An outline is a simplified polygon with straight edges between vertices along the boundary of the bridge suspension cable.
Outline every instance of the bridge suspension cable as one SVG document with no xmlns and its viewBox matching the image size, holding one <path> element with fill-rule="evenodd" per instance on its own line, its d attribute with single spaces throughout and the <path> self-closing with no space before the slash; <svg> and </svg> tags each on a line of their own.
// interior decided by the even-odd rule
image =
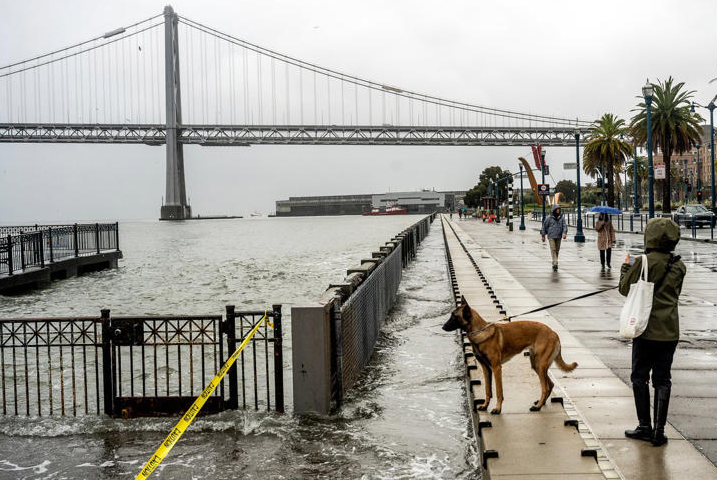
<svg viewBox="0 0 717 480">
<path fill-rule="evenodd" d="M 437 107 L 444 107 L 456 110 L 461 112 L 463 125 L 467 120 L 466 114 L 472 113 L 523 121 L 534 122 L 538 125 L 584 126 L 590 124 L 590 122 L 551 116 L 524 113 L 510 110 L 486 107 L 459 101 L 450 100 L 435 96 L 423 94 L 346 74 L 291 57 L 246 41 L 194 21 L 179 15 L 180 22 L 191 28 L 223 40 L 274 60 L 284 62 L 287 66 L 292 65 L 301 69 L 339 81 L 343 86 L 344 82 L 375 91 L 380 92 L 382 99 L 382 113 L 386 108 L 385 95 L 388 93 L 396 98 L 395 114 L 400 115 L 400 107 L 399 98 L 404 98 L 408 100 L 409 117 L 413 117 L 414 101 L 422 102 L 424 109 L 424 121 L 428 115 L 425 109 L 431 104 Z M 330 84 L 327 84 L 327 90 L 330 90 Z M 342 103 L 342 110 L 346 105 Z"/>
<path fill-rule="evenodd" d="M 542 131 L 541 135 L 549 135 L 546 129 L 561 130 L 561 143 L 572 129 L 586 130 L 591 122 L 484 106 L 425 94 L 329 69 L 249 42 L 179 15 L 173 18 L 177 24 L 173 47 L 178 55 L 180 125 L 195 132 L 235 130 L 243 126 L 270 132 L 280 126 L 283 131 L 300 132 L 321 126 L 327 136 L 335 135 L 339 126 L 345 133 L 350 126 L 360 135 L 374 136 L 372 129 L 401 129 L 404 140 L 411 140 L 413 128 L 423 136 L 446 130 L 451 138 L 463 138 L 471 128 L 475 139 L 476 130 L 494 129 L 510 136 L 522 130 Z M 106 131 L 118 132 L 122 124 L 139 130 L 157 132 L 166 124 L 166 46 L 163 26 L 168 17 L 160 20 L 158 15 L 79 43 L 0 68 L 0 125 L 7 125 L 14 132 L 14 125 L 38 126 L 85 125 L 83 135 L 98 136 L 89 130 L 89 125 L 107 126 Z"/>
</svg>

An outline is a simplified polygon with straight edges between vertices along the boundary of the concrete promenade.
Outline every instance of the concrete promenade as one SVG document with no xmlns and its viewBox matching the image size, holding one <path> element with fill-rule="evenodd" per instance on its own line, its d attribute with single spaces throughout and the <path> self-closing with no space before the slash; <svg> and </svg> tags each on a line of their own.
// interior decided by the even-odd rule
<svg viewBox="0 0 717 480">
<path fill-rule="evenodd" d="M 629 379 L 630 344 L 617 336 L 618 315 L 624 300 L 615 290 L 528 316 L 551 324 L 556 319 L 566 362 L 577 361 L 581 366 L 569 375 L 552 368 L 557 383 L 595 435 L 623 478 L 717 478 L 717 470 L 713 464 L 717 459 L 717 361 L 711 350 L 717 340 L 712 331 L 717 330 L 717 294 L 712 287 L 717 269 L 713 245 L 682 241 L 678 249 L 688 267 L 680 308 L 683 339 L 676 354 L 673 370 L 673 395 L 668 419 L 675 428 L 668 428 L 669 444 L 659 449 L 643 442 L 626 439 L 622 430 L 634 427 L 636 421 Z M 641 250 L 641 235 L 618 235 L 618 245 L 613 254 L 613 269 L 601 273 L 594 232 L 585 232 L 588 240 L 584 245 L 572 242 L 573 229 L 562 246 L 559 272 L 552 272 L 547 244 L 543 244 L 533 222 L 527 222 L 528 230 L 508 232 L 505 224 L 493 225 L 471 219 L 452 222 L 502 301 L 509 315 L 517 314 L 535 307 L 564 300 L 598 289 L 615 286 L 619 278 L 619 266 L 628 250 L 635 255 Z M 505 397 L 510 398 L 511 391 L 508 386 Z"/>
</svg>

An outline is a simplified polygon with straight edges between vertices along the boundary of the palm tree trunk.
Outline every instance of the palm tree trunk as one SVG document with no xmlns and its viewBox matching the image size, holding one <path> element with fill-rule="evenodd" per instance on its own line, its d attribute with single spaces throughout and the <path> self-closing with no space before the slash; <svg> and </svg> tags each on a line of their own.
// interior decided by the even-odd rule
<svg viewBox="0 0 717 480">
<path fill-rule="evenodd" d="M 609 181 L 607 188 L 607 205 L 614 208 L 614 194 L 615 190 L 614 173 L 614 164 L 612 160 L 608 161 L 606 166 L 607 168 L 606 177 Z"/>
<path fill-rule="evenodd" d="M 671 214 L 671 150 L 665 148 L 664 152 L 665 172 L 665 179 L 663 182 L 663 195 L 662 210 L 663 214 Z"/>
</svg>

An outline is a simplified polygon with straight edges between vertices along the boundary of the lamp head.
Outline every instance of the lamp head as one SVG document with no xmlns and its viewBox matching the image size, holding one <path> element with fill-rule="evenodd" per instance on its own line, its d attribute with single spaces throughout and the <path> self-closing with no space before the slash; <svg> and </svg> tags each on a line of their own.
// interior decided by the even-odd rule
<svg viewBox="0 0 717 480">
<path fill-rule="evenodd" d="M 691 113 L 695 113 L 695 105 L 694 100 L 692 103 L 691 101 L 690 111 Z"/>
<path fill-rule="evenodd" d="M 649 82 L 649 78 L 646 82 L 645 86 L 642 87 L 642 91 L 644 99 L 651 99 L 653 95 L 654 91 L 653 85 Z"/>
</svg>

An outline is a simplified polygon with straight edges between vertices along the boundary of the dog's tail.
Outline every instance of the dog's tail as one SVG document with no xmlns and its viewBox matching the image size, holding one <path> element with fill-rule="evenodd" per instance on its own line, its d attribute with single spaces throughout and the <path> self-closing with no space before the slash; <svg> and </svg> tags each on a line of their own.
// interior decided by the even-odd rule
<svg viewBox="0 0 717 480">
<path fill-rule="evenodd" d="M 560 346 L 558 346 L 558 350 L 556 358 L 555 357 L 555 362 L 559 368 L 561 370 L 565 372 L 569 372 L 573 370 L 578 366 L 577 361 L 570 364 L 566 364 L 562 357 L 560 350 Z"/>
</svg>

